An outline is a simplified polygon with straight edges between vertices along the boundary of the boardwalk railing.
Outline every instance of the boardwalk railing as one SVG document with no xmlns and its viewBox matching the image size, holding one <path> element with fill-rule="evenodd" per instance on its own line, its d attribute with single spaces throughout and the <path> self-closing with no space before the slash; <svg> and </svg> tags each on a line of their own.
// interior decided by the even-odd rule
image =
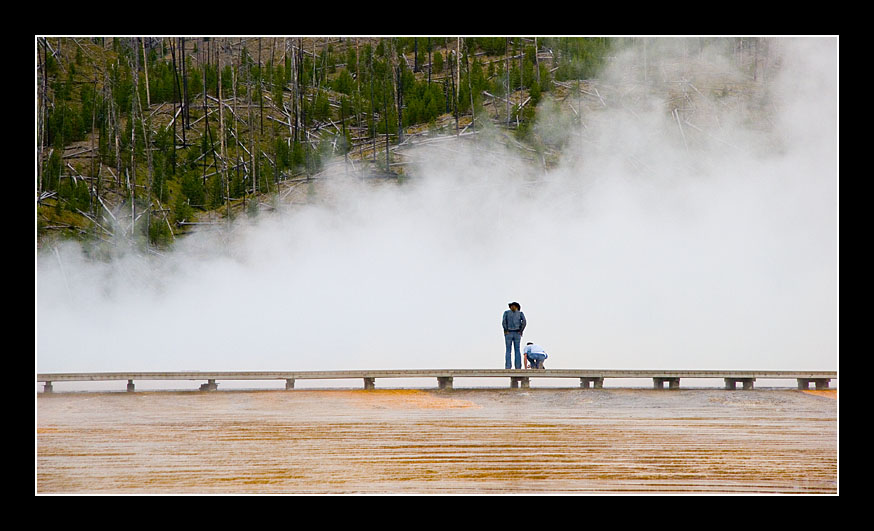
<svg viewBox="0 0 874 531">
<path fill-rule="evenodd" d="M 837 371 L 772 371 L 687 370 L 615 370 L 557 369 L 528 370 L 500 369 L 406 369 L 402 370 L 289 371 L 163 372 L 94 372 L 72 373 L 37 373 L 37 382 L 44 383 L 44 393 L 53 392 L 52 382 L 127 380 L 127 391 L 134 391 L 134 381 L 171 380 L 206 381 L 199 389 L 203 391 L 216 391 L 219 380 L 239 381 L 250 380 L 286 380 L 285 389 L 293 389 L 296 380 L 319 379 L 363 379 L 364 389 L 375 389 L 375 379 L 400 378 L 436 378 L 439 389 L 452 389 L 454 378 L 509 378 L 511 388 L 529 388 L 531 378 L 578 378 L 582 388 L 602 388 L 604 379 L 611 378 L 620 379 L 651 378 L 655 388 L 663 388 L 667 382 L 669 389 L 678 389 L 681 378 L 709 379 L 714 378 L 724 379 L 725 389 L 736 389 L 737 383 L 741 383 L 744 389 L 752 389 L 756 379 L 796 379 L 798 389 L 808 389 L 812 381 L 817 389 L 827 389 L 831 379 L 837 378 Z"/>
</svg>

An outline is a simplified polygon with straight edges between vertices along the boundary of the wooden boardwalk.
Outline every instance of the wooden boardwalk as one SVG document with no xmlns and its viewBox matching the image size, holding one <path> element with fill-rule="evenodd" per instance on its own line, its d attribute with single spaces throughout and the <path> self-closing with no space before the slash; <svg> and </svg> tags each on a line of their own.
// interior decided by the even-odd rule
<svg viewBox="0 0 874 531">
<path fill-rule="evenodd" d="M 290 371 L 237 371 L 125 372 L 37 373 L 37 381 L 44 384 L 43 392 L 52 392 L 52 382 L 89 381 L 127 381 L 127 391 L 135 391 L 134 381 L 176 380 L 181 381 L 206 381 L 199 389 L 206 391 L 217 390 L 218 380 L 235 381 L 258 380 L 285 380 L 286 389 L 293 389 L 296 380 L 324 379 L 361 379 L 365 389 L 375 389 L 375 379 L 418 378 L 436 378 L 439 389 L 452 389 L 456 378 L 509 378 L 511 388 L 529 387 L 531 378 L 564 378 L 579 379 L 580 387 L 602 388 L 604 379 L 652 379 L 654 388 L 679 389 L 681 378 L 712 379 L 723 379 L 726 389 L 735 389 L 740 382 L 744 389 L 752 389 L 756 379 L 795 379 L 799 389 L 808 389 L 812 381 L 818 389 L 827 389 L 831 379 L 837 378 L 837 371 L 786 371 L 682 370 L 623 370 L 557 369 L 527 370 L 510 369 L 403 369 L 395 370 Z"/>
</svg>

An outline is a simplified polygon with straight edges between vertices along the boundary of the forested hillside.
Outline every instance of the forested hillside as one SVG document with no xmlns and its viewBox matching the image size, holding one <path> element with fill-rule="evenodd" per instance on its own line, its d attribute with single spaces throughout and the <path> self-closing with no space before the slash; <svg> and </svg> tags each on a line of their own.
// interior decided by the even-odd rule
<svg viewBox="0 0 874 531">
<path fill-rule="evenodd" d="M 296 193 L 316 194 L 313 184 L 333 169 L 365 177 L 401 178 L 405 166 L 395 149 L 412 136 L 474 135 L 488 128 L 548 163 L 549 140 L 531 132 L 542 101 L 586 94 L 605 103 L 596 89 L 587 92 L 584 83 L 596 75 L 614 49 L 634 39 L 482 37 L 330 38 L 181 37 L 69 38 L 38 37 L 36 41 L 36 162 L 38 246 L 59 237 L 73 237 L 92 242 L 126 241 L 147 250 L 161 250 L 196 224 L 222 224 L 240 215 L 253 216 Z M 573 113 L 582 109 L 571 101 Z M 737 38 L 725 45 L 737 47 Z"/>
<path fill-rule="evenodd" d="M 584 78 L 595 72 L 610 46 L 609 39 L 463 38 L 153 38 L 37 38 L 37 239 L 59 234 L 105 240 L 121 236 L 143 247 L 165 246 L 199 219 L 211 222 L 268 207 L 287 184 L 317 179 L 333 157 L 342 157 L 352 170 L 368 175 L 402 175 L 402 165 L 394 165 L 390 147 L 402 144 L 407 133 L 425 130 L 434 135 L 476 132 L 477 122 L 489 121 L 512 130 L 522 139 L 543 94 L 553 89 L 553 81 Z"/>
</svg>

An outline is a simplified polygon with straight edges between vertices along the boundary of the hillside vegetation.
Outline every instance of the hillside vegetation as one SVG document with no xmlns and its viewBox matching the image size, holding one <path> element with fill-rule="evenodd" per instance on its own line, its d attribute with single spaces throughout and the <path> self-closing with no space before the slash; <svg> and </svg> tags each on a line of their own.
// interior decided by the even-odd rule
<svg viewBox="0 0 874 531">
<path fill-rule="evenodd" d="M 399 149 L 413 136 L 476 135 L 486 129 L 546 163 L 560 147 L 533 129 L 542 101 L 567 101 L 577 117 L 584 111 L 580 97 L 595 105 L 606 105 L 597 88 L 586 89 L 614 52 L 634 39 L 505 37 L 289 38 L 40 38 L 36 38 L 37 64 L 37 245 L 71 236 L 93 244 L 126 242 L 157 253 L 196 224 L 224 223 L 239 215 L 254 216 L 293 195 L 316 195 L 314 183 L 337 171 L 373 178 L 402 178 L 405 164 Z M 726 39 L 724 47 L 735 47 L 744 40 Z M 721 85 L 726 94 L 738 86 Z"/>
</svg>

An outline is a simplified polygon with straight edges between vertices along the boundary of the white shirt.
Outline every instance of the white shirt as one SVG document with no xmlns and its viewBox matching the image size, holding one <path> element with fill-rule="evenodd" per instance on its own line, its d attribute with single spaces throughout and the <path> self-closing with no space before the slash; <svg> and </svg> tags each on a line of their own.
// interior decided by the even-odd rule
<svg viewBox="0 0 874 531">
<path fill-rule="evenodd" d="M 542 354 L 546 355 L 546 351 L 543 347 L 536 344 L 532 344 L 530 345 L 526 345 L 524 349 L 525 354 Z"/>
</svg>

